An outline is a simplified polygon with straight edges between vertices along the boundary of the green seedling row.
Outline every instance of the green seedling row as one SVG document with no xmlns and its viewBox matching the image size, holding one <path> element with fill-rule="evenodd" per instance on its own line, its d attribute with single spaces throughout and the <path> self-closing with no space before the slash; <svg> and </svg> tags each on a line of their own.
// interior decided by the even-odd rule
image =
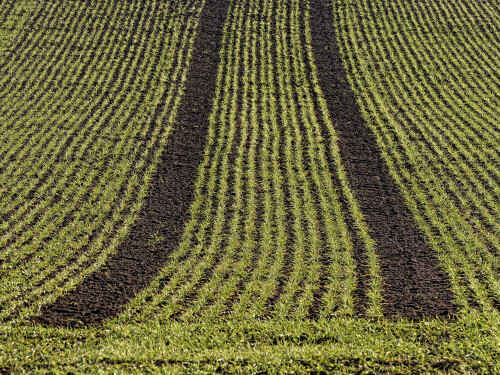
<svg viewBox="0 0 500 375">
<path fill-rule="evenodd" d="M 495 11 L 486 4 L 467 9 L 461 1 L 442 6 L 433 2 L 394 2 L 388 5 L 365 1 L 350 3 L 336 13 L 337 31 L 342 37 L 342 49 L 353 87 L 356 91 L 365 117 L 376 135 L 381 150 L 415 217 L 430 243 L 440 258 L 442 267 L 447 273 L 458 304 L 465 310 L 477 305 L 489 309 L 498 304 L 499 289 L 497 260 L 500 230 L 498 226 L 499 210 L 499 126 L 498 115 L 499 107 L 498 64 L 490 58 L 499 48 L 493 41 L 498 35 L 498 26 L 493 23 Z M 472 25 L 480 23 L 485 31 L 477 34 Z M 458 30 L 471 30 L 470 37 Z"/>
<path fill-rule="evenodd" d="M 47 44 L 60 38 L 67 43 L 53 43 L 60 48 L 53 52 L 55 66 L 47 70 L 47 59 L 42 59 L 31 69 L 43 79 L 31 86 L 29 74 L 22 82 L 30 88 L 22 92 L 27 98 L 18 107 L 5 105 L 7 122 L 1 122 L 8 129 L 24 129 L 12 148 L 7 142 L 5 157 L 6 167 L 2 169 L 2 215 L 9 215 L 2 223 L 1 243 L 2 275 L 1 285 L 2 317 L 7 318 L 15 314 L 26 315 L 74 285 L 93 269 L 101 265 L 134 220 L 174 120 L 181 94 L 202 2 L 154 2 L 145 7 L 139 2 L 100 3 L 99 7 L 89 7 L 78 1 L 72 6 L 54 7 L 53 12 L 78 12 L 62 16 L 48 17 L 52 22 L 47 26 L 51 32 L 43 36 Z M 45 42 L 32 45 L 31 56 L 46 50 Z M 80 41 L 91 53 L 80 54 L 75 47 L 76 39 Z M 7 104 L 15 98 L 15 93 L 7 91 L 3 99 Z M 151 108 L 161 108 L 160 116 L 153 117 Z M 112 26 L 104 27 L 102 19 L 108 19 Z M 73 22 L 68 32 L 64 22 Z M 4 139 L 13 140 L 7 131 Z"/>
<path fill-rule="evenodd" d="M 352 212 L 344 212 L 339 201 L 343 189 L 351 194 L 348 183 L 336 166 L 327 163 L 328 144 L 322 138 L 320 127 L 327 126 L 335 140 L 334 129 L 328 117 L 318 116 L 318 109 L 323 105 L 316 82 L 308 82 L 308 69 L 314 62 L 304 43 L 309 37 L 307 9 L 298 0 L 287 3 L 264 0 L 233 3 L 226 25 L 217 92 L 211 117 L 208 146 L 199 174 L 195 199 L 183 241 L 155 281 L 132 302 L 119 321 L 127 321 L 133 317 L 138 321 L 155 316 L 164 319 L 217 319 L 221 317 L 254 318 L 306 319 L 313 315 L 329 318 L 338 314 L 354 314 L 353 292 L 357 285 L 356 265 L 352 255 L 352 243 L 346 225 L 344 218 Z M 380 298 L 373 298 L 373 311 L 380 310 Z M 319 311 L 313 311 L 313 304 L 320 306 Z"/>
<path fill-rule="evenodd" d="M 97 327 L 65 328 L 45 327 L 33 322 L 43 307 L 75 289 L 89 275 L 103 266 L 128 237 L 152 185 L 172 183 L 154 178 L 162 155 L 169 152 L 169 135 L 175 130 L 200 25 L 208 0 L 79 0 L 23 1 L 8 0 L 0 3 L 0 373 L 500 373 L 500 92 L 500 7 L 494 1 L 464 0 L 326 0 L 347 76 L 367 125 L 376 138 L 383 159 L 415 221 L 437 259 L 458 310 L 448 321 L 430 317 L 417 321 L 384 316 L 385 296 L 379 247 L 364 217 L 343 160 L 337 127 L 319 83 L 310 18 L 314 2 L 307 0 L 230 0 L 225 22 L 205 150 L 195 176 L 194 192 L 181 240 L 152 282 L 124 306 L 121 313 Z M 143 246 L 156 249 L 163 240 L 157 232 Z M 358 295 L 364 295 L 365 305 L 360 311 Z M 357 262 L 356 252 L 363 251 L 363 264 Z"/>
</svg>

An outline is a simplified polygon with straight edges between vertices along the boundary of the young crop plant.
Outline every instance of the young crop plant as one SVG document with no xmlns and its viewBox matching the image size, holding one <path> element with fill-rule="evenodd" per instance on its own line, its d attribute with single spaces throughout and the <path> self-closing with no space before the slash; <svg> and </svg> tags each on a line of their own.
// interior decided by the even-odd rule
<svg viewBox="0 0 500 375">
<path fill-rule="evenodd" d="M 89 0 L 0 0 L 0 373 L 364 373 L 439 374 L 500 373 L 500 74 L 500 8 L 493 2 L 474 0 Z"/>
<path fill-rule="evenodd" d="M 233 3 L 226 23 L 215 99 L 211 116 L 205 158 L 200 167 L 190 219 L 179 248 L 171 254 L 157 279 L 130 304 L 119 319 L 140 321 L 147 317 L 156 316 L 163 320 L 219 319 L 227 316 L 235 319 L 252 318 L 306 319 L 312 317 L 330 318 L 337 315 L 352 315 L 355 311 L 353 292 L 357 286 L 356 263 L 353 257 L 352 236 L 358 236 L 356 232 L 350 233 L 345 220 L 352 214 L 340 201 L 344 192 L 350 192 L 348 184 L 337 181 L 339 165 L 331 161 L 329 146 L 324 144 L 322 127 L 334 133 L 330 118 L 319 115 L 324 108 L 316 82 L 309 82 L 312 57 L 305 47 L 308 38 L 307 11 L 298 1 L 287 3 L 263 0 Z M 380 290 L 374 288 L 370 295 L 370 312 L 380 311 Z"/>
<path fill-rule="evenodd" d="M 349 4 L 345 12 L 336 12 L 337 28 L 350 79 L 358 95 L 364 115 L 375 134 L 385 159 L 419 225 L 424 232 L 428 241 L 439 256 L 443 269 L 448 275 L 457 304 L 465 311 L 476 306 L 491 310 L 498 300 L 498 268 L 494 259 L 498 249 L 498 174 L 498 141 L 496 114 L 499 108 L 498 81 L 493 72 L 498 69 L 489 57 L 498 47 L 484 48 L 499 30 L 492 21 L 495 11 L 486 4 L 467 11 L 462 1 L 445 6 L 429 1 L 426 5 L 414 2 L 395 2 L 388 5 L 364 2 Z M 484 25 L 484 32 L 474 31 L 471 25 L 478 22 Z M 490 87 L 486 90 L 482 77 L 491 76 Z M 455 30 L 471 30 L 470 38 L 465 38 L 463 33 Z M 358 73 L 363 66 L 365 74 Z"/>
<path fill-rule="evenodd" d="M 17 78 L 4 74 L 1 97 L 5 109 L 2 113 L 2 169 L 2 214 L 9 218 L 0 235 L 2 274 L 10 276 L 1 280 L 2 318 L 6 319 L 28 315 L 78 283 L 83 277 L 102 265 L 134 221 L 171 128 L 182 91 L 185 72 L 202 2 L 181 3 L 173 2 L 153 2 L 147 6 L 140 2 L 101 2 L 95 7 L 79 2 L 58 6 L 40 5 L 38 27 L 39 33 L 32 32 L 40 40 L 29 46 L 22 40 L 17 51 L 19 58 L 12 57 L 2 69 L 24 74 Z M 21 101 L 14 99 L 21 95 L 27 99 Z"/>
</svg>

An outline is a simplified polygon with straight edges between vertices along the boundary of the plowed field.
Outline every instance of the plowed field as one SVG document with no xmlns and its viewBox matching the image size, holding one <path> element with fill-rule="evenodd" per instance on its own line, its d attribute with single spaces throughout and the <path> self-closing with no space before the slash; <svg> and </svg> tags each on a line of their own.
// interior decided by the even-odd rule
<svg viewBox="0 0 500 375">
<path fill-rule="evenodd" d="M 269 0 L 55 0 L 49 1 L 7 0 L 0 3 L 0 373 L 115 373 L 174 372 L 353 373 L 500 372 L 500 40 L 500 6 L 495 1 Z"/>
</svg>

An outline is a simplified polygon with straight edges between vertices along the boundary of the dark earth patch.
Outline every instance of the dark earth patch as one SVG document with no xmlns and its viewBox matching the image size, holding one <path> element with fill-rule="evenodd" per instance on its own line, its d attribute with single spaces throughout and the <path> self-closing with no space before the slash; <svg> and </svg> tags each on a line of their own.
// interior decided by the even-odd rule
<svg viewBox="0 0 500 375">
<path fill-rule="evenodd" d="M 429 316 L 449 317 L 454 314 L 456 308 L 452 301 L 453 295 L 448 288 L 447 277 L 440 269 L 437 258 L 427 244 L 424 236 L 413 220 L 412 216 L 387 167 L 383 160 L 374 135 L 363 120 L 358 104 L 348 82 L 346 72 L 343 66 L 334 28 L 333 11 L 326 0 L 311 0 L 310 18 L 312 37 L 312 45 L 317 67 L 319 83 L 324 94 L 339 140 L 339 147 L 348 177 L 349 183 L 355 194 L 369 228 L 371 237 L 375 240 L 383 279 L 385 311 L 386 315 L 417 319 Z M 357 260 L 363 259 L 363 250 L 358 244 L 354 256 Z"/>
<path fill-rule="evenodd" d="M 151 185 L 150 191 L 139 214 L 138 220 L 127 238 L 110 258 L 105 266 L 88 277 L 73 291 L 41 309 L 41 313 L 35 319 L 38 323 L 65 326 L 75 326 L 85 324 L 101 324 L 105 320 L 118 314 L 126 303 L 150 283 L 163 266 L 169 255 L 179 245 L 194 195 L 194 184 L 198 168 L 204 155 L 210 114 L 214 97 L 224 25 L 230 0 L 208 0 L 201 14 L 198 33 L 195 40 L 192 60 L 188 72 L 185 90 L 179 110 L 176 126 L 169 137 L 167 145 Z M 160 240 L 151 247 L 151 241 L 154 237 Z"/>
</svg>

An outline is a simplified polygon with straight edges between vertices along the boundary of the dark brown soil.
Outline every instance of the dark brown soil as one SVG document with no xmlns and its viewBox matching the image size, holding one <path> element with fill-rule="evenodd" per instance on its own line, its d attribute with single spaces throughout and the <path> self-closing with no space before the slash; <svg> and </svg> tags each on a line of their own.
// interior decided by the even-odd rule
<svg viewBox="0 0 500 375">
<path fill-rule="evenodd" d="M 439 269 L 438 260 L 426 242 L 424 236 L 413 220 L 412 216 L 387 167 L 383 160 L 374 135 L 364 121 L 354 95 L 349 85 L 336 39 L 333 16 L 333 11 L 326 0 L 311 0 L 310 20 L 311 24 L 313 49 L 318 71 L 318 78 L 327 102 L 331 117 L 336 128 L 342 158 L 347 171 L 349 183 L 355 194 L 376 245 L 377 254 L 379 258 L 383 280 L 385 311 L 386 315 L 417 319 L 428 316 L 448 317 L 454 314 L 456 308 L 452 302 L 452 294 L 448 287 L 447 279 L 444 273 Z M 355 258 L 362 259 L 363 249 L 358 241 Z"/>
<path fill-rule="evenodd" d="M 43 307 L 40 314 L 35 319 L 38 323 L 66 326 L 74 326 L 84 324 L 100 324 L 106 319 L 118 314 L 126 303 L 151 282 L 162 267 L 170 253 L 179 245 L 185 222 L 189 216 L 189 212 L 194 193 L 194 184 L 198 168 L 203 156 L 207 135 L 210 114 L 215 90 L 224 23 L 230 0 L 208 0 L 202 12 L 185 89 L 175 128 L 170 136 L 147 198 L 141 210 L 136 224 L 127 238 L 103 268 L 89 276 L 74 290 L 50 304 Z M 162 239 L 152 247 L 151 240 L 156 236 Z"/>
</svg>

